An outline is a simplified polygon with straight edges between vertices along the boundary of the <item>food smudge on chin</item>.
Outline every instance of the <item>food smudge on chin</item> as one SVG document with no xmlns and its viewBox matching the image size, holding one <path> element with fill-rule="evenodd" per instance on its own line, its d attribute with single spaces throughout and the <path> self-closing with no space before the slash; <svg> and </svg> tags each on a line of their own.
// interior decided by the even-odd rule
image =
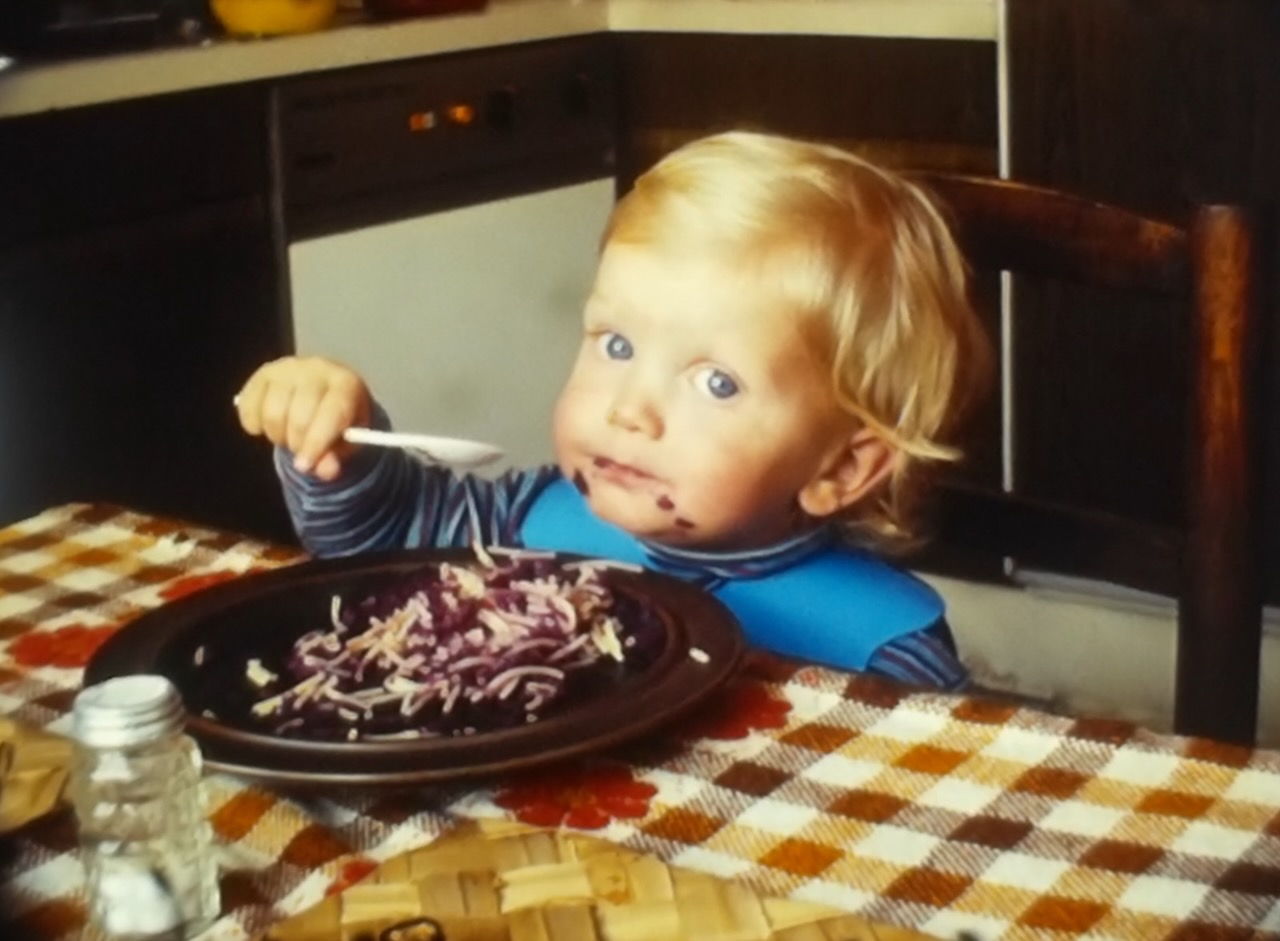
<svg viewBox="0 0 1280 941">
<path fill-rule="evenodd" d="M 696 523 L 682 517 L 676 517 L 675 524 L 680 527 L 686 529 L 692 529 L 696 528 Z"/>
<path fill-rule="evenodd" d="M 674 502 L 667 495 L 662 495 L 657 498 L 657 504 L 658 508 L 667 511 L 674 510 L 675 506 Z"/>
<path fill-rule="evenodd" d="M 589 494 L 589 486 L 581 470 L 575 470 L 572 482 L 579 493 L 585 496 Z"/>
</svg>

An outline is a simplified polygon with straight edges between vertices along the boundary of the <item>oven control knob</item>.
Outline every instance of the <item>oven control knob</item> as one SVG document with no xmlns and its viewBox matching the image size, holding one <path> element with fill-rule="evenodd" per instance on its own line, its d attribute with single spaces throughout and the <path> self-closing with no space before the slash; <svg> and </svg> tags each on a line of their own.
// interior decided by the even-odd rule
<svg viewBox="0 0 1280 941">
<path fill-rule="evenodd" d="M 509 131 L 514 128 L 516 117 L 517 93 L 513 87 L 507 86 L 490 92 L 486 99 L 485 112 L 485 121 L 492 128 L 503 131 Z"/>
</svg>

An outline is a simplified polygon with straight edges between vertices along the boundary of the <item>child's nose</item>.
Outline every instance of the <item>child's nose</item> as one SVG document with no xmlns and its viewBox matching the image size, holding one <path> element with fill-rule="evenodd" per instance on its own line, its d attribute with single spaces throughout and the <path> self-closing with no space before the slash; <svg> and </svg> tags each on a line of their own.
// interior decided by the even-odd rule
<svg viewBox="0 0 1280 941">
<path fill-rule="evenodd" d="M 607 415 L 608 422 L 613 426 L 626 431 L 638 433 L 656 439 L 663 434 L 663 422 L 660 411 L 652 398 L 631 392 L 619 395 L 614 401 Z"/>
</svg>

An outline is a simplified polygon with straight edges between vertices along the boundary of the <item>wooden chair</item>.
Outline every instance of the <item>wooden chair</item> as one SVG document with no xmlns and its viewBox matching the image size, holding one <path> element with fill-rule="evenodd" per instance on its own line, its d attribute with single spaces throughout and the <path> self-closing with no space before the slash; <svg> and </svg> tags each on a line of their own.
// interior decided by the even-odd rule
<svg viewBox="0 0 1280 941">
<path fill-rule="evenodd" d="M 1001 180 L 928 173 L 912 174 L 947 206 L 974 271 L 1006 271 L 1096 286 L 1153 292 L 1186 302 L 1174 305 L 1189 317 L 1191 392 L 1184 485 L 1186 526 L 1174 530 L 1048 504 L 976 487 L 951 486 L 943 494 L 938 544 L 1034 561 L 1037 567 L 1101 577 L 1134 587 L 1172 592 L 1178 603 L 1174 727 L 1177 732 L 1245 743 L 1256 739 L 1262 612 L 1259 510 L 1259 351 L 1262 346 L 1262 291 L 1259 286 L 1260 239 L 1250 213 L 1237 206 L 1199 206 L 1185 229 L 1058 191 Z M 1036 315 L 1034 310 L 1014 310 L 1014 318 Z"/>
</svg>

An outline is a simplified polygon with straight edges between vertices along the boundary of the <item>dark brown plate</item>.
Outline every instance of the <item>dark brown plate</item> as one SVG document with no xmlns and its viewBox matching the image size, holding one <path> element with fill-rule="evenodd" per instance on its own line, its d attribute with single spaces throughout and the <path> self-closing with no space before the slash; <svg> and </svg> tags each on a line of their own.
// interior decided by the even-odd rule
<svg viewBox="0 0 1280 941">
<path fill-rule="evenodd" d="M 205 718 L 206 710 L 220 717 L 244 716 L 252 691 L 243 677 L 248 659 L 257 657 L 265 664 L 278 663 L 300 635 L 329 623 L 331 598 L 362 598 L 383 584 L 434 563 L 475 561 L 467 550 L 422 550 L 305 562 L 219 584 L 170 603 L 127 624 L 96 653 L 86 671 L 86 685 L 124 674 L 158 673 L 169 678 L 181 692 L 190 716 L 187 728 L 200 745 L 208 768 L 285 785 L 419 785 L 519 769 L 600 750 L 645 735 L 692 708 L 734 672 L 745 649 L 735 617 L 712 596 L 675 578 L 655 573 L 611 570 L 605 576 L 612 588 L 650 608 L 658 625 L 645 665 L 635 669 L 621 667 L 604 688 L 578 698 L 534 723 L 472 735 L 388 741 L 335 742 L 277 736 L 243 721 Z M 705 663 L 689 654 L 694 647 L 708 655 Z M 200 666 L 195 654 L 204 647 Z"/>
</svg>

